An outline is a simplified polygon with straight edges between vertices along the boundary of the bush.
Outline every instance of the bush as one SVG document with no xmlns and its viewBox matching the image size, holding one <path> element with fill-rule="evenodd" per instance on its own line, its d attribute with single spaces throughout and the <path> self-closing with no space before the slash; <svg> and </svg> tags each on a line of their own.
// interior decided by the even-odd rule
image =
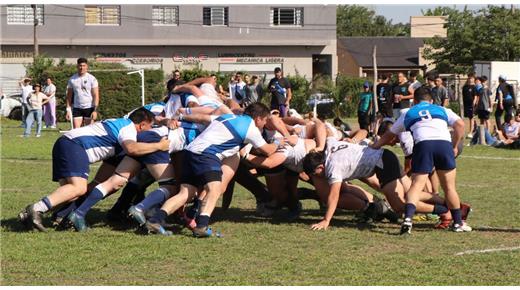
<svg viewBox="0 0 520 290">
<path fill-rule="evenodd" d="M 336 87 L 333 95 L 335 100 L 335 110 L 336 116 L 345 117 L 352 117 L 356 116 L 357 112 L 357 107 L 359 100 L 359 95 L 362 90 L 365 79 L 361 78 L 351 77 L 342 75 L 338 75 L 336 79 Z"/>
<path fill-rule="evenodd" d="M 138 74 L 130 75 L 126 74 L 128 69 L 120 64 L 98 63 L 94 61 L 89 61 L 89 70 L 114 69 L 123 71 L 97 71 L 91 72 L 96 78 L 99 84 L 100 98 L 100 104 L 98 110 L 100 119 L 115 118 L 121 117 L 133 109 L 141 105 L 141 79 Z M 66 64 L 62 60 L 56 66 L 43 55 L 42 60 L 38 59 L 34 64 L 27 67 L 29 74 L 33 79 L 43 83 L 47 77 L 51 77 L 56 87 L 57 115 L 59 121 L 65 121 L 66 89 L 68 80 L 76 71 L 76 64 Z M 162 70 L 145 70 L 145 103 L 155 102 L 161 100 L 165 94 L 164 75 Z"/>
<path fill-rule="evenodd" d="M 290 104 L 290 107 L 296 109 L 300 113 L 306 113 L 311 111 L 311 109 L 307 103 L 310 97 L 310 83 L 304 77 L 297 75 L 293 76 L 286 76 L 287 80 L 290 82 L 291 86 L 292 96 Z"/>
</svg>

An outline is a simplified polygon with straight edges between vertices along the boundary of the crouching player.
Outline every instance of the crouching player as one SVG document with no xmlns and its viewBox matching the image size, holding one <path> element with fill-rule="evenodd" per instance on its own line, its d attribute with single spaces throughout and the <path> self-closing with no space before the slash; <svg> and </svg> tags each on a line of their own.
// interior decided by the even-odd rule
<svg viewBox="0 0 520 290">
<path fill-rule="evenodd" d="M 200 214 L 196 218 L 196 227 L 192 229 L 194 237 L 209 237 L 212 233 L 208 226 L 211 215 L 220 196 L 224 191 L 227 184 L 232 177 L 238 165 L 238 152 L 241 145 L 249 143 L 266 155 L 270 155 L 276 151 L 278 145 L 266 143 L 259 130 L 265 126 L 270 112 L 265 105 L 258 103 L 253 103 L 246 108 L 243 115 L 237 115 L 229 114 L 220 116 L 211 122 L 207 129 L 202 132 L 193 142 L 189 144 L 184 153 L 184 165 L 179 193 L 168 200 L 154 216 L 147 221 L 146 225 L 149 231 L 162 234 L 166 232 L 161 225 L 167 216 L 195 197 L 199 187 L 203 187 L 206 193 L 204 197 L 200 196 L 201 202 Z M 222 171 L 223 159 L 236 158 L 236 162 L 224 172 Z"/>
<path fill-rule="evenodd" d="M 456 166 L 455 157 L 457 153 L 459 143 L 464 133 L 464 121 L 449 109 L 432 104 L 432 97 L 426 88 L 420 87 L 414 94 L 414 101 L 415 105 L 403 114 L 399 118 L 389 131 L 385 133 L 381 139 L 372 146 L 377 149 L 391 141 L 395 136 L 404 131 L 411 131 L 414 139 L 414 143 L 412 159 L 412 184 L 406 195 L 405 218 L 401 228 L 401 234 L 410 234 L 412 227 L 412 218 L 415 213 L 417 204 L 423 201 L 422 191 L 427 183 L 428 176 L 435 168 L 446 196 L 446 200 L 453 219 L 453 232 L 468 232 L 472 230 L 463 220 L 460 205 L 460 199 L 455 187 L 456 175 Z M 452 126 L 454 130 L 453 142 L 447 126 Z M 437 213 L 442 214 L 449 209 Z"/>
<path fill-rule="evenodd" d="M 53 148 L 53 181 L 59 181 L 60 187 L 53 192 L 34 204 L 27 206 L 19 215 L 20 221 L 28 228 L 35 228 L 41 231 L 46 231 L 41 219 L 42 214 L 65 202 L 73 201 L 87 192 L 87 181 L 89 173 L 89 164 L 108 158 L 123 150 L 128 154 L 136 156 L 150 153 L 160 150 L 166 150 L 169 144 L 168 140 L 164 139 L 156 143 L 144 143 L 136 142 L 136 133 L 151 129 L 154 118 L 153 114 L 147 110 L 142 108 L 133 112 L 128 118 L 112 119 L 72 130 L 57 140 Z"/>
</svg>

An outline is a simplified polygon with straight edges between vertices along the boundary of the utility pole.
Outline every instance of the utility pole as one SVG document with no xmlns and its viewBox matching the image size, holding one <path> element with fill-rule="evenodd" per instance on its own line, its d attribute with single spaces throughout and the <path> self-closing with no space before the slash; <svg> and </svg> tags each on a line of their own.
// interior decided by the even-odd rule
<svg viewBox="0 0 520 290">
<path fill-rule="evenodd" d="M 373 109 L 374 115 L 379 111 L 378 107 L 377 98 L 377 78 L 378 74 L 377 67 L 377 56 L 376 58 L 377 50 L 377 46 L 374 45 L 373 50 L 372 56 L 373 60 L 373 71 L 374 75 L 373 76 Z M 374 138 L 377 138 L 377 118 L 374 118 L 373 129 L 373 134 Z"/>
<path fill-rule="evenodd" d="M 34 56 L 32 57 L 36 58 L 38 56 L 39 52 L 38 42 L 37 37 L 37 27 L 39 23 L 38 22 L 37 13 L 37 9 L 35 4 L 32 4 L 31 6 L 33 10 L 33 22 L 34 20 L 33 27 L 33 36 L 34 52 Z"/>
</svg>

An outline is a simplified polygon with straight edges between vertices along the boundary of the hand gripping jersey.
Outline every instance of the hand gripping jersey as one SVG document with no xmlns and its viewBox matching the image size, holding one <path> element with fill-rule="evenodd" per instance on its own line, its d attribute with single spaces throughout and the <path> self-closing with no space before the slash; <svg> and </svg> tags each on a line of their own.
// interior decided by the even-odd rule
<svg viewBox="0 0 520 290">
<path fill-rule="evenodd" d="M 188 146 L 186 150 L 196 154 L 208 154 L 215 155 L 221 160 L 237 153 L 242 145 L 251 143 L 255 149 L 261 147 L 267 143 L 263 138 L 259 130 L 256 126 L 252 118 L 247 115 L 241 115 L 228 114 L 220 116 L 212 121 L 208 127 L 192 142 Z"/>
<path fill-rule="evenodd" d="M 63 135 L 84 148 L 87 154 L 90 163 L 92 163 L 106 159 L 119 153 L 123 150 L 121 146 L 126 140 L 136 141 L 137 132 L 135 126 L 130 119 L 124 118 L 120 118 L 116 119 L 109 119 L 87 126 L 71 130 Z"/>
<path fill-rule="evenodd" d="M 363 146 L 356 144 L 341 141 L 337 141 L 334 137 L 328 137 L 327 140 L 325 154 L 325 171 L 329 184 L 356 179 L 368 177 L 372 175 L 376 166 L 383 168 L 382 159 L 383 149 L 373 149 L 367 146 Z"/>
<path fill-rule="evenodd" d="M 173 153 L 178 152 L 183 150 L 205 129 L 205 126 L 200 124 L 183 121 L 177 129 L 171 130 L 167 126 L 163 126 L 156 128 L 150 130 L 155 132 L 162 137 L 167 136 L 167 138 L 170 142 L 169 153 Z"/>
<path fill-rule="evenodd" d="M 286 168 L 295 172 L 300 173 L 304 171 L 303 166 L 303 161 L 307 153 L 305 145 L 305 140 L 300 138 L 299 139 L 294 147 L 288 144 L 277 151 L 285 154 L 286 158 L 283 164 Z"/>
<path fill-rule="evenodd" d="M 179 108 L 186 108 L 190 102 L 195 102 L 193 103 L 199 104 L 199 100 L 194 96 L 193 95 L 184 93 L 179 93 L 181 94 L 170 94 L 170 97 L 164 108 L 166 118 L 172 118 L 176 113 Z"/>
<path fill-rule="evenodd" d="M 448 129 L 448 125 L 451 126 L 461 118 L 455 114 L 452 110 L 423 101 L 420 103 L 407 110 L 402 110 L 404 112 L 390 129 L 392 133 L 397 135 L 401 132 L 406 131 L 411 131 L 415 144 L 427 140 L 443 140 L 451 142 L 451 136 Z"/>
</svg>

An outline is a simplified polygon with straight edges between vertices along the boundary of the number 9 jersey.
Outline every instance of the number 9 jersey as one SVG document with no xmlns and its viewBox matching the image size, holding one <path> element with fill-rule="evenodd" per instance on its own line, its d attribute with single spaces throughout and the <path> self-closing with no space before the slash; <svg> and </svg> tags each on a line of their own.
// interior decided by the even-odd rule
<svg viewBox="0 0 520 290">
<path fill-rule="evenodd" d="M 401 132 L 407 131 L 411 131 L 415 144 L 427 140 L 443 140 L 451 142 L 451 136 L 448 127 L 453 125 L 460 117 L 451 110 L 425 101 L 423 101 L 409 109 L 403 110 L 401 115 L 392 127 L 390 128 L 391 132 L 397 135 Z"/>
</svg>

